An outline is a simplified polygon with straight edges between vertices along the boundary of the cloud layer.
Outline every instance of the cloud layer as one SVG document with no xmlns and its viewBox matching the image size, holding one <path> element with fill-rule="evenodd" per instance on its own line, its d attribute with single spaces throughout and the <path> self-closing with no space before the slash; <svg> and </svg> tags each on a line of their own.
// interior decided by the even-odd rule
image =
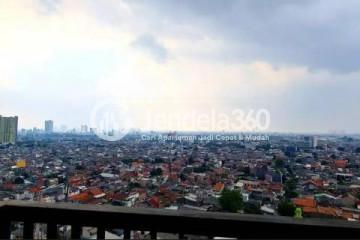
<svg viewBox="0 0 360 240">
<path fill-rule="evenodd" d="M 357 64 L 360 60 L 359 2 L 350 0 L 345 3 L 330 0 L 306 1 L 164 1 L 103 1 L 35 0 L 24 2 L 0 0 L 0 115 L 20 115 L 20 127 L 41 126 L 44 119 L 54 119 L 57 125 L 66 124 L 70 127 L 76 127 L 88 122 L 91 109 L 105 97 L 128 103 L 136 101 L 135 111 L 137 128 L 145 127 L 146 118 L 140 114 L 151 106 L 159 113 L 185 113 L 189 111 L 204 112 L 214 109 L 219 112 L 227 112 L 234 108 L 249 109 L 267 108 L 271 114 L 271 131 L 323 132 L 344 130 L 350 132 L 360 132 L 360 114 L 355 111 L 360 98 L 358 93 L 360 70 Z"/>
</svg>

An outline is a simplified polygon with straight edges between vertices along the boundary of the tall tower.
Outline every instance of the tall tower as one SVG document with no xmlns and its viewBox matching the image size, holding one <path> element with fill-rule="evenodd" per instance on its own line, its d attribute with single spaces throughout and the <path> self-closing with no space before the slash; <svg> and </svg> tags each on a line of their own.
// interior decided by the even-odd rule
<svg viewBox="0 0 360 240">
<path fill-rule="evenodd" d="M 52 120 L 46 120 L 45 123 L 45 132 L 48 133 L 52 133 L 53 131 L 53 129 L 54 125 Z"/>
<path fill-rule="evenodd" d="M 18 122 L 18 118 L 17 116 L 11 117 L 2 117 L 0 114 L 0 144 L 3 143 L 8 143 L 15 144 L 17 139 Z"/>
<path fill-rule="evenodd" d="M 87 133 L 88 131 L 88 126 L 86 125 L 81 125 L 81 133 Z"/>
</svg>

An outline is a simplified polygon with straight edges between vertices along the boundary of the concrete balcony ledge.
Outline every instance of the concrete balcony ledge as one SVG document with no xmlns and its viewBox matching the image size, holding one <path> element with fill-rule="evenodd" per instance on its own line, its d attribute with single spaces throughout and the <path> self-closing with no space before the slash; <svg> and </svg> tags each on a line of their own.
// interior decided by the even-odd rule
<svg viewBox="0 0 360 240">
<path fill-rule="evenodd" d="M 174 233 L 178 234 L 179 238 L 183 238 L 186 234 L 207 236 L 211 238 L 216 236 L 225 237 L 250 238 L 259 238 L 263 239 L 272 238 L 313 238 L 321 238 L 325 239 L 334 238 L 358 238 L 360 234 L 360 223 L 341 220 L 305 218 L 299 219 L 288 217 L 257 215 L 211 212 L 204 212 L 185 210 L 180 211 L 160 209 L 142 208 L 131 208 L 103 205 L 86 205 L 66 203 L 46 203 L 22 201 L 5 201 L 0 203 L 0 238 L 8 238 L 10 234 L 10 222 L 24 222 L 24 238 L 33 238 L 34 223 L 47 223 L 48 238 L 57 238 L 57 225 L 72 225 L 72 238 L 80 238 L 82 226 L 90 226 L 97 227 L 98 238 L 104 238 L 105 229 L 123 228 L 125 238 L 130 238 L 130 231 L 138 230 L 151 232 L 151 237 L 155 239 L 158 232 Z"/>
</svg>

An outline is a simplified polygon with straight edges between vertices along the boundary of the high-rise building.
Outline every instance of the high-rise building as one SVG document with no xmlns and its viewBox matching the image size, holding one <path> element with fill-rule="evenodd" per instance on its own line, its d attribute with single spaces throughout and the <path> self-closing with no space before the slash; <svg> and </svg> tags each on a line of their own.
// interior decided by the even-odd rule
<svg viewBox="0 0 360 240">
<path fill-rule="evenodd" d="M 96 134 L 96 128 L 90 128 L 90 133 L 92 134 Z"/>
<path fill-rule="evenodd" d="M 81 133 L 87 133 L 88 131 L 88 126 L 86 125 L 82 125 L 81 128 Z"/>
<path fill-rule="evenodd" d="M 318 145 L 318 138 L 315 136 L 313 136 L 312 145 L 313 148 L 316 148 Z"/>
<path fill-rule="evenodd" d="M 11 117 L 2 117 L 0 114 L 0 144 L 3 143 L 10 143 L 15 144 L 17 139 L 18 122 L 18 118 L 17 116 Z"/>
<path fill-rule="evenodd" d="M 52 120 L 46 120 L 45 123 L 45 132 L 48 133 L 52 133 L 53 131 L 54 125 Z"/>
<path fill-rule="evenodd" d="M 316 148 L 318 144 L 318 140 L 316 136 L 305 136 L 304 139 L 306 145 L 308 145 L 305 147 L 312 148 Z"/>
</svg>

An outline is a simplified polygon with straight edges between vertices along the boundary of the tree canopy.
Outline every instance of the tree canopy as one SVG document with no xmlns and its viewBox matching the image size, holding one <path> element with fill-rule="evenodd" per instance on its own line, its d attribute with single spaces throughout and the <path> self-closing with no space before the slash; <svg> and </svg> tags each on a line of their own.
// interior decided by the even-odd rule
<svg viewBox="0 0 360 240">
<path fill-rule="evenodd" d="M 260 204 L 251 202 L 248 202 L 244 204 L 244 208 L 243 209 L 245 213 L 250 214 L 261 214 L 261 208 Z"/>
<path fill-rule="evenodd" d="M 157 176 L 161 176 L 163 172 L 161 168 L 154 168 L 156 169 L 152 169 L 150 173 L 150 174 L 152 177 Z"/>
<path fill-rule="evenodd" d="M 242 196 L 239 191 L 234 191 L 226 189 L 224 189 L 222 193 L 220 199 L 219 197 L 219 202 L 223 210 L 230 212 L 237 212 L 243 208 L 243 201 Z"/>
<path fill-rule="evenodd" d="M 297 180 L 295 178 L 291 178 L 287 180 L 285 184 L 285 197 L 288 198 L 294 198 L 298 196 L 298 193 L 296 191 Z"/>
<path fill-rule="evenodd" d="M 292 202 L 287 200 L 282 200 L 278 205 L 278 206 L 277 210 L 280 215 L 285 216 L 294 216 L 296 207 L 295 206 Z"/>
</svg>

